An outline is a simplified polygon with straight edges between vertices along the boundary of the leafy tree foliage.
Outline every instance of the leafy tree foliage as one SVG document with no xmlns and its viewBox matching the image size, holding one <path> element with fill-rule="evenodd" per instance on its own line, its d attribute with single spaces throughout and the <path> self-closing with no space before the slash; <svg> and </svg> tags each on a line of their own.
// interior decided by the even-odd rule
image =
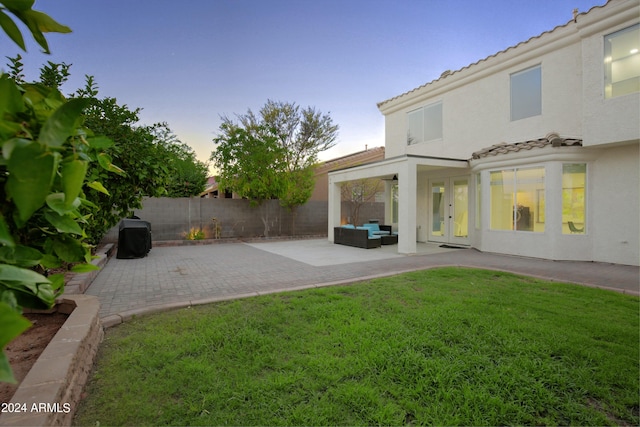
<svg viewBox="0 0 640 427">
<path fill-rule="evenodd" d="M 89 97 L 90 103 L 85 113 L 85 124 L 95 132 L 108 137 L 116 143 L 106 148 L 103 159 L 111 165 L 117 164 L 118 168 L 113 166 L 109 169 L 96 166 L 89 169 L 90 178 L 101 182 L 109 189 L 108 194 L 98 190 L 92 190 L 87 193 L 87 198 L 99 208 L 93 215 L 93 219 L 89 224 L 87 232 L 92 243 L 98 243 L 109 229 L 118 223 L 120 219 L 131 215 L 134 210 L 142 207 L 143 196 L 158 197 L 189 197 L 203 192 L 206 182 L 208 166 L 197 160 L 192 149 L 177 139 L 166 123 L 147 126 L 138 126 L 140 109 L 131 110 L 127 105 L 119 105 L 115 98 L 98 98 L 98 89 L 92 76 L 86 76 L 86 87 L 77 92 L 77 96 Z"/>
<path fill-rule="evenodd" d="M 57 22 L 49 16 L 39 11 L 31 9 L 35 0 L 0 0 L 0 27 L 23 51 L 27 51 L 24 39 L 20 30 L 11 16 L 12 15 L 26 25 L 34 39 L 43 49 L 46 54 L 50 53 L 48 43 L 43 33 L 53 32 L 62 33 L 71 33 L 70 28 Z"/>
<path fill-rule="evenodd" d="M 188 197 L 197 196 L 205 189 L 208 175 L 208 164 L 198 160 L 194 151 L 191 147 L 179 140 L 176 135 L 172 132 L 167 123 L 162 122 L 154 125 L 149 128 L 159 148 L 165 150 L 170 171 L 170 178 L 166 188 L 168 197 Z"/>
<path fill-rule="evenodd" d="M 87 169 L 102 155 L 101 150 L 112 143 L 108 139 L 94 136 L 92 132 L 82 126 L 82 113 L 89 100 L 79 98 L 68 100 L 56 89 L 35 83 L 18 85 L 5 74 L 0 79 L 0 91 L 3 95 L 0 104 L 0 140 L 2 147 L 0 162 L 0 197 L 3 201 L 0 218 L 0 315 L 2 322 L 0 341 L 2 347 L 29 324 L 19 315 L 21 307 L 46 308 L 51 306 L 64 287 L 64 273 L 49 275 L 49 270 L 78 263 L 72 271 L 84 272 L 95 268 L 91 264 L 91 246 L 85 241 L 88 216 L 84 213 L 94 206 L 85 197 L 84 191 L 91 187 L 103 188 L 101 183 L 87 180 Z M 11 380 L 10 369 L 4 353 L 0 358 L 0 380 Z M 12 331 L 7 337 L 4 331 Z"/>
<path fill-rule="evenodd" d="M 81 114 L 86 105 L 86 99 L 66 100 L 59 91 L 37 84 L 24 84 L 19 57 L 12 63 L 11 76 L 0 73 L 0 143 L 3 152 L 0 158 L 0 196 L 3 202 L 0 208 L 0 347 L 0 381 L 15 381 L 4 350 L 6 345 L 31 325 L 21 314 L 22 307 L 49 308 L 54 304 L 56 296 L 62 293 L 64 282 L 63 274 L 47 275 L 48 269 L 58 267 L 64 263 L 81 263 L 74 267 L 76 271 L 87 271 L 93 268 L 89 246 L 83 242 L 85 218 L 80 210 L 87 202 L 83 194 L 83 188 L 92 184 L 86 181 L 86 169 L 99 153 L 94 137 L 81 127 Z M 47 15 L 32 9 L 33 0 L 0 0 L 0 28 L 25 51 L 25 44 L 20 30 L 8 13 L 25 23 L 36 41 L 48 52 L 48 44 L 42 32 L 69 32 L 69 28 L 59 24 Z"/>
<path fill-rule="evenodd" d="M 94 212 L 87 231 L 90 241 L 95 244 L 99 242 L 107 231 L 123 218 L 131 215 L 135 209 L 141 209 L 143 196 L 166 196 L 165 186 L 168 180 L 169 169 L 166 164 L 158 159 L 153 137 L 145 127 L 135 125 L 139 120 L 140 109 L 131 110 L 125 105 L 118 105 L 116 98 L 97 98 L 97 89 L 92 79 L 88 78 L 86 87 L 76 95 L 92 94 L 85 112 L 85 124 L 96 133 L 104 135 L 113 140 L 114 144 L 107 146 L 101 158 L 105 164 L 118 165 L 105 169 L 104 164 L 93 165 L 88 172 L 90 179 L 101 182 L 109 192 L 93 189 L 87 192 L 87 198 L 99 208 Z"/>
<path fill-rule="evenodd" d="M 249 110 L 246 114 L 237 116 L 238 124 L 224 116 L 217 137 L 213 140 L 217 147 L 210 158 L 220 172 L 220 185 L 252 200 L 257 204 L 266 199 L 278 198 L 282 206 L 292 210 L 308 201 L 315 185 L 313 169 L 318 159 L 318 154 L 334 146 L 339 126 L 334 124 L 330 116 L 322 113 L 311 107 L 302 109 L 294 103 L 279 102 L 268 100 L 257 114 Z"/>
<path fill-rule="evenodd" d="M 282 149 L 273 137 L 268 136 L 260 138 L 245 129 L 230 122 L 225 122 L 220 126 L 225 135 L 218 136 L 214 141 L 217 145 L 216 151 L 212 153 L 212 159 L 216 165 L 220 166 L 220 173 L 217 179 L 221 187 L 229 189 L 248 199 L 255 206 L 260 205 L 264 200 L 276 198 L 282 191 L 283 182 L 281 172 L 282 164 Z"/>
<path fill-rule="evenodd" d="M 0 212 L 0 350 L 0 381 L 15 381 L 4 350 L 6 345 L 31 325 L 21 314 L 22 307 L 50 308 L 64 289 L 64 273 L 50 274 L 50 270 L 73 264 L 72 272 L 85 272 L 96 268 L 91 263 L 91 241 L 96 242 L 123 211 L 139 205 L 142 195 L 155 195 L 166 191 L 163 187 L 171 173 L 170 162 L 156 154 L 170 152 L 165 146 L 158 150 L 150 128 L 135 127 L 138 110 L 132 111 L 110 98 L 99 100 L 93 78 L 87 77 L 87 86 L 71 99 L 66 99 L 57 88 L 69 77 L 69 65 L 49 63 L 41 71 L 41 82 L 25 83 L 20 56 L 11 59 L 10 74 L 0 73 Z M 46 14 L 32 9 L 33 0 L 0 0 L 0 27 L 17 45 L 26 50 L 22 34 L 11 15 L 24 23 L 34 38 L 48 54 L 49 48 L 43 32 L 70 32 L 69 28 L 58 23 Z M 128 175 L 113 163 L 114 157 L 130 168 Z M 95 136 L 108 131 L 117 138 L 117 143 L 105 136 Z M 112 192 L 105 189 L 113 183 Z M 112 177 L 127 178 L 125 182 Z"/>
<path fill-rule="evenodd" d="M 220 173 L 217 178 L 220 188 L 230 189 L 243 197 L 249 199 L 252 206 L 260 206 L 266 200 L 275 198 L 283 192 L 285 184 L 282 173 L 283 165 L 283 150 L 274 137 L 270 136 L 258 129 L 261 132 L 252 132 L 229 121 L 224 121 L 220 128 L 222 134 L 214 139 L 218 149 L 212 153 L 211 159 L 220 169 Z M 267 211 L 261 216 L 265 227 L 264 235 L 268 237 L 269 233 Z"/>
</svg>

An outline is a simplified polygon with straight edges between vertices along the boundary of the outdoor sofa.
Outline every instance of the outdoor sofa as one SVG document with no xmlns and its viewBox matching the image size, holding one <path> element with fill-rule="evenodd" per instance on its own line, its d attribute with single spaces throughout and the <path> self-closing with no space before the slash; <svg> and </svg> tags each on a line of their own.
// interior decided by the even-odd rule
<svg viewBox="0 0 640 427">
<path fill-rule="evenodd" d="M 367 249 L 381 247 L 381 236 L 371 234 L 367 228 L 361 227 L 355 227 L 352 225 L 345 225 L 340 227 L 334 227 L 334 243 L 363 248 Z"/>
<path fill-rule="evenodd" d="M 379 235 L 381 238 L 381 244 L 383 245 L 398 244 L 398 235 L 392 231 L 392 226 L 388 225 L 381 225 L 377 223 L 366 223 L 361 227 L 367 228 L 371 235 Z"/>
</svg>

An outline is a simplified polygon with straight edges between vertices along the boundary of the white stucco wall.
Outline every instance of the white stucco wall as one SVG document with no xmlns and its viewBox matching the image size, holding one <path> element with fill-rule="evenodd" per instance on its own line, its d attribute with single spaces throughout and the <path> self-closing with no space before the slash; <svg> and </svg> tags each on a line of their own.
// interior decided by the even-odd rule
<svg viewBox="0 0 640 427">
<path fill-rule="evenodd" d="M 573 260 L 607 262 L 631 265 L 640 265 L 640 151 L 638 142 L 619 146 L 611 146 L 595 149 L 568 148 L 554 149 L 550 147 L 537 151 L 538 155 L 527 158 L 521 154 L 498 157 L 472 162 L 472 173 L 482 173 L 482 198 L 481 227 L 472 240 L 471 245 L 482 251 L 558 260 Z M 533 165 L 545 168 L 545 229 L 543 233 L 490 230 L 490 208 L 489 171 L 517 167 Z M 586 234 L 563 234 L 562 211 L 562 163 L 587 163 Z"/>
<path fill-rule="evenodd" d="M 405 230 L 416 228 L 416 237 L 420 242 L 428 238 L 430 200 L 428 182 L 429 178 L 444 178 L 453 173 L 470 174 L 469 189 L 470 245 L 483 251 L 561 260 L 596 261 L 640 265 L 640 154 L 638 149 L 640 136 L 640 94 L 636 93 L 604 100 L 604 36 L 637 23 L 640 19 L 640 0 L 611 0 L 603 7 L 595 7 L 587 14 L 580 14 L 576 21 L 555 29 L 383 103 L 378 106 L 385 116 L 386 158 L 391 160 L 407 155 L 457 159 L 469 159 L 474 152 L 498 143 L 512 143 L 541 138 L 554 131 L 563 137 L 583 138 L 583 147 L 551 147 L 472 161 L 470 171 L 456 171 L 430 169 L 426 172 L 418 169 L 415 190 L 405 191 L 404 198 L 416 192 L 409 209 L 401 207 L 405 215 L 416 210 L 416 218 L 405 225 Z M 491 230 L 489 226 L 490 211 L 489 172 L 504 167 L 525 167 L 538 166 L 545 168 L 545 232 L 522 232 Z M 562 209 L 562 164 L 587 162 L 587 234 L 563 234 Z M 539 64 L 542 70 L 542 115 L 516 121 L 510 121 L 510 74 Z M 407 145 L 407 112 L 441 101 L 443 108 L 443 140 Z M 481 226 L 475 229 L 475 175 L 482 173 Z"/>
<path fill-rule="evenodd" d="M 640 2 L 636 0 L 626 0 L 612 3 L 595 14 L 586 15 L 580 22 L 581 28 L 583 59 L 582 65 L 583 71 L 582 103 L 584 128 L 582 136 L 584 146 L 604 145 L 621 141 L 639 140 L 640 136 L 640 94 L 635 93 L 608 99 L 604 98 L 604 36 L 629 27 L 640 22 Z"/>
<path fill-rule="evenodd" d="M 407 154 L 466 159 L 475 151 L 503 142 L 519 142 L 543 137 L 553 131 L 563 136 L 580 136 L 582 132 L 582 98 L 581 43 L 576 31 L 569 28 L 560 28 L 551 42 L 530 41 L 529 53 L 516 55 L 510 50 L 474 66 L 472 74 L 469 69 L 464 69 L 404 96 L 402 100 L 391 101 L 391 105 L 381 108 L 385 112 L 386 136 L 386 157 L 392 157 Z M 510 121 L 510 74 L 541 64 L 542 74 L 542 115 Z M 416 144 L 406 146 L 407 112 L 441 100 L 443 107 L 443 140 Z"/>
<path fill-rule="evenodd" d="M 625 146 L 605 148 L 594 163 L 591 178 L 594 182 L 590 202 L 591 207 L 590 212 L 592 216 L 593 248 L 594 259 L 599 261 L 635 265 L 640 264 L 640 217 L 639 213 L 640 205 L 640 152 L 638 143 Z"/>
</svg>

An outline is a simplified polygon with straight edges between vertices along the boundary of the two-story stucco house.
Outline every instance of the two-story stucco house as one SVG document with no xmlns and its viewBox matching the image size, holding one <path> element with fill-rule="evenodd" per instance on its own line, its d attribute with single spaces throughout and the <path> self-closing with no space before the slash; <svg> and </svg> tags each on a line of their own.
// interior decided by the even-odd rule
<svg viewBox="0 0 640 427">
<path fill-rule="evenodd" d="M 373 176 L 386 179 L 386 221 L 398 231 L 398 252 L 416 253 L 417 242 L 438 242 L 469 246 L 482 251 L 558 260 L 583 260 L 638 265 L 640 257 L 640 23 L 640 0 L 612 0 L 577 16 L 569 22 L 454 72 L 445 72 L 439 79 L 377 104 L 385 119 L 385 159 L 379 162 L 329 173 L 329 240 L 333 241 L 333 227 L 340 225 L 340 183 Z"/>
</svg>

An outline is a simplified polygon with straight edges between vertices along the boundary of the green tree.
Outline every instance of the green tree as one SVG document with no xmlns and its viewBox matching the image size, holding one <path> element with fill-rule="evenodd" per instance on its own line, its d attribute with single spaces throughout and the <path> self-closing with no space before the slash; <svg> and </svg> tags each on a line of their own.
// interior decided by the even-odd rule
<svg viewBox="0 0 640 427">
<path fill-rule="evenodd" d="M 93 212 L 93 217 L 87 231 L 90 241 L 96 245 L 108 230 L 117 224 L 122 218 L 131 216 L 134 210 L 142 208 L 142 197 L 147 196 L 165 196 L 169 169 L 157 156 L 158 151 L 151 134 L 146 127 L 134 125 L 139 121 L 139 109 L 131 110 L 125 105 L 119 105 L 115 98 L 102 98 L 92 97 L 85 113 L 85 124 L 98 134 L 102 134 L 113 140 L 114 144 L 104 147 L 105 151 L 102 159 L 110 164 L 119 166 L 106 170 L 102 164 L 92 166 L 88 172 L 90 179 L 102 182 L 108 193 L 95 188 L 87 193 L 87 198 L 99 208 Z"/>
<path fill-rule="evenodd" d="M 219 145 L 219 140 L 227 138 L 231 129 L 241 128 L 256 141 L 274 141 L 280 148 L 278 152 L 280 156 L 273 172 L 279 174 L 278 185 L 271 188 L 271 196 L 280 199 L 280 204 L 293 212 L 292 233 L 295 228 L 295 210 L 310 199 L 315 183 L 313 169 L 320 153 L 334 146 L 339 126 L 334 124 L 329 114 L 324 114 L 311 107 L 301 108 L 294 103 L 268 101 L 257 114 L 249 109 L 246 114 L 238 115 L 238 125 L 234 124 L 228 117 L 223 117 L 223 123 L 220 128 L 220 136 L 213 141 Z M 229 163 L 221 162 L 213 152 L 212 158 L 216 166 L 224 173 Z M 230 185 L 230 189 L 237 190 Z M 241 173 L 246 173 L 243 168 Z"/>
<path fill-rule="evenodd" d="M 88 176 L 91 181 L 100 182 L 102 186 L 96 186 L 86 192 L 87 201 L 98 208 L 87 213 L 89 220 L 85 228 L 89 243 L 94 245 L 99 243 L 109 229 L 116 225 L 122 218 L 132 215 L 135 209 L 141 209 L 143 196 L 156 197 L 164 196 L 177 197 L 187 197 L 198 194 L 204 189 L 208 166 L 198 161 L 192 149 L 177 139 L 166 123 L 147 126 L 138 124 L 141 108 L 131 109 L 126 105 L 120 105 L 114 97 L 99 97 L 99 89 L 93 76 L 87 76 L 85 85 L 72 96 L 88 100 L 83 117 L 85 124 L 93 133 L 106 136 L 105 144 L 100 147 L 103 151 L 97 158 L 97 162 L 89 166 Z M 70 65 L 49 62 L 40 71 L 40 84 L 56 88 L 68 79 Z M 16 66 L 19 60 L 9 58 L 12 63 L 11 69 L 14 74 L 20 74 Z"/>
<path fill-rule="evenodd" d="M 226 119 L 220 127 L 221 134 L 214 139 L 216 150 L 211 154 L 211 159 L 220 172 L 217 179 L 221 188 L 228 189 L 250 200 L 251 206 L 261 206 L 265 200 L 276 198 L 284 191 L 286 185 L 283 173 L 284 150 L 273 136 L 258 127 L 250 131 Z M 265 237 L 269 235 L 268 210 L 264 209 L 262 217 Z"/>
<path fill-rule="evenodd" d="M 198 160 L 194 151 L 191 147 L 179 140 L 167 123 L 158 123 L 150 127 L 150 131 L 154 137 L 157 145 L 166 152 L 168 166 L 170 170 L 169 181 L 167 184 L 167 197 L 188 197 L 197 196 L 205 189 L 208 173 L 208 164 Z"/>
</svg>

